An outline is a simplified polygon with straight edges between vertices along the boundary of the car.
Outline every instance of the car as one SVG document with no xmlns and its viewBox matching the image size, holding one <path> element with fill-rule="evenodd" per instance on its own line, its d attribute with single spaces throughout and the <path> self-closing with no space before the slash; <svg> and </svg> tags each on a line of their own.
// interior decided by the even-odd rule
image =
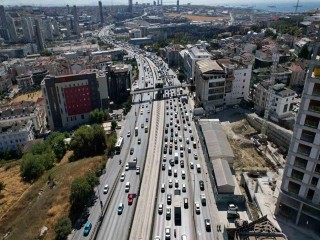
<svg viewBox="0 0 320 240">
<path fill-rule="evenodd" d="M 198 158 L 198 157 L 197 153 L 194 153 L 194 159 L 197 160 Z"/>
<path fill-rule="evenodd" d="M 228 207 L 228 210 L 235 211 L 239 210 L 238 209 L 238 206 L 234 205 L 236 204 L 230 203 Z"/>
<path fill-rule="evenodd" d="M 168 133 L 168 128 L 166 127 L 165 129 L 165 133 Z"/>
<path fill-rule="evenodd" d="M 141 128 L 144 128 L 144 123 L 141 123 Z"/>
<path fill-rule="evenodd" d="M 182 136 L 179 136 L 179 142 L 182 142 Z"/>
<path fill-rule="evenodd" d="M 203 191 L 204 191 L 204 183 L 201 179 L 199 182 L 200 190 Z"/>
<path fill-rule="evenodd" d="M 140 115 L 143 115 L 143 110 L 141 110 L 140 113 Z"/>
<path fill-rule="evenodd" d="M 123 211 L 124 207 L 124 204 L 122 203 L 120 203 L 117 209 L 118 215 L 121 215 Z"/>
<path fill-rule="evenodd" d="M 192 148 L 188 147 L 188 153 L 191 153 L 191 149 Z"/>
<path fill-rule="evenodd" d="M 169 153 L 171 156 L 172 152 L 172 148 L 169 148 Z"/>
<path fill-rule="evenodd" d="M 107 194 L 109 189 L 109 187 L 107 183 L 104 187 L 103 192 L 105 194 Z"/>
<path fill-rule="evenodd" d="M 189 138 L 186 138 L 186 143 L 189 144 Z"/>
<path fill-rule="evenodd" d="M 83 236 L 88 236 L 92 227 L 92 223 L 88 221 L 87 221 L 84 227 L 83 234 Z"/>
<path fill-rule="evenodd" d="M 187 210 L 188 206 L 188 198 L 184 198 L 183 203 L 184 201 L 184 208 L 186 208 Z"/>
<path fill-rule="evenodd" d="M 167 147 L 164 147 L 163 152 L 165 154 L 167 154 Z"/>
<path fill-rule="evenodd" d="M 173 184 L 172 180 L 171 179 L 167 182 L 169 182 L 169 188 L 172 188 Z"/>
<path fill-rule="evenodd" d="M 200 214 L 200 204 L 197 202 L 195 202 L 195 210 L 196 214 Z"/>
<path fill-rule="evenodd" d="M 182 184 L 182 192 L 186 192 L 186 184 Z"/>
<path fill-rule="evenodd" d="M 170 239 L 171 237 L 171 228 L 167 227 L 169 228 L 165 228 L 165 239 Z"/>
<path fill-rule="evenodd" d="M 141 138 L 138 138 L 138 144 L 141 144 Z"/>
<path fill-rule="evenodd" d="M 175 136 L 178 137 L 178 132 L 175 132 Z"/>
<path fill-rule="evenodd" d="M 192 133 L 192 129 L 190 127 L 189 129 L 189 133 Z"/>
<path fill-rule="evenodd" d="M 175 180 L 175 187 L 178 188 L 179 186 L 179 181 L 177 180 Z"/>
<path fill-rule="evenodd" d="M 211 226 L 210 219 L 205 219 L 204 222 L 205 220 L 205 225 L 206 231 L 210 232 L 211 230 Z"/>
<path fill-rule="evenodd" d="M 165 192 L 165 183 L 162 183 L 161 187 L 161 191 L 162 193 Z"/>
<path fill-rule="evenodd" d="M 174 166 L 174 160 L 172 159 L 170 159 L 169 162 L 172 167 Z"/>
<path fill-rule="evenodd" d="M 174 177 L 177 177 L 178 176 L 177 171 L 175 168 L 174 173 Z"/>
<path fill-rule="evenodd" d="M 148 115 L 150 112 L 149 108 L 147 111 Z"/>
<path fill-rule="evenodd" d="M 127 133 L 127 137 L 130 137 L 131 135 L 130 129 Z"/>
<path fill-rule="evenodd" d="M 138 165 L 136 168 L 136 175 L 139 175 L 140 173 L 140 167 Z"/>
<path fill-rule="evenodd" d="M 184 153 L 183 151 L 180 151 L 180 157 L 183 157 Z"/>
<path fill-rule="evenodd" d="M 167 204 L 170 205 L 171 205 L 172 200 L 172 196 L 169 192 L 167 195 Z"/>
<path fill-rule="evenodd" d="M 125 179 L 125 172 L 123 172 L 120 177 L 120 181 L 123 182 Z"/>
<path fill-rule="evenodd" d="M 148 122 L 148 118 L 146 118 L 146 122 Z"/>
<path fill-rule="evenodd" d="M 134 152 L 134 148 L 131 148 L 130 151 L 130 155 L 133 155 Z"/>
<path fill-rule="evenodd" d="M 132 195 L 134 194 L 128 194 L 128 205 L 132 205 L 134 196 Z"/>
<path fill-rule="evenodd" d="M 166 162 L 166 156 L 163 157 L 163 162 Z"/>
<path fill-rule="evenodd" d="M 184 160 L 180 160 L 180 167 L 183 168 L 184 168 Z"/>
<path fill-rule="evenodd" d="M 125 166 L 125 171 L 128 171 L 129 170 L 129 166 L 127 162 Z"/>
<path fill-rule="evenodd" d="M 177 138 L 175 138 L 174 141 L 175 144 L 177 144 Z"/>
<path fill-rule="evenodd" d="M 167 142 L 168 140 L 168 136 L 165 136 L 165 137 L 164 141 Z"/>
<path fill-rule="evenodd" d="M 162 169 L 164 172 L 165 168 L 165 164 L 162 164 Z"/>
<path fill-rule="evenodd" d="M 171 219 L 171 209 L 172 208 L 168 207 L 166 209 L 166 219 L 169 220 Z"/>
<path fill-rule="evenodd" d="M 163 204 L 159 204 L 158 209 L 158 213 L 161 215 L 163 212 Z"/>
<path fill-rule="evenodd" d="M 184 127 L 184 131 L 187 131 L 187 126 L 185 125 Z"/>
</svg>

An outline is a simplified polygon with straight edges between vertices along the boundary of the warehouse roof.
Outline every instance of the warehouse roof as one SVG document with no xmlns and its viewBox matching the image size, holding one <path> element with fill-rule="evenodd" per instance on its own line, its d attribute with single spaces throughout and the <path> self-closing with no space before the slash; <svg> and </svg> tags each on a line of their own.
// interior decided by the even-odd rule
<svg viewBox="0 0 320 240">
<path fill-rule="evenodd" d="M 210 159 L 225 158 L 234 158 L 234 155 L 226 135 L 224 130 L 222 126 L 219 122 L 215 121 L 205 120 L 199 120 L 199 121 L 203 135 L 204 135 L 205 141 Z"/>
<path fill-rule="evenodd" d="M 226 160 L 222 159 L 219 158 L 211 161 L 212 163 L 216 181 L 218 189 L 219 187 L 228 186 L 235 187 L 235 183 L 233 177 L 228 163 Z"/>
</svg>

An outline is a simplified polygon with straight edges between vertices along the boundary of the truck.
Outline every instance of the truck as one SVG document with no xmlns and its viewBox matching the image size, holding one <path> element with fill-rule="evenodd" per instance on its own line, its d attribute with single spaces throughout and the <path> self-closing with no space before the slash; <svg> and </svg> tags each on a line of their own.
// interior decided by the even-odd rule
<svg viewBox="0 0 320 240">
<path fill-rule="evenodd" d="M 179 164 L 178 163 L 179 156 L 177 152 L 175 152 L 174 158 L 175 164 Z"/>
<path fill-rule="evenodd" d="M 136 170 L 137 162 L 135 161 L 130 161 L 129 163 L 128 161 L 129 170 Z"/>
<path fill-rule="evenodd" d="M 174 220 L 175 226 L 181 226 L 181 199 L 179 195 L 175 195 L 174 198 Z"/>
</svg>

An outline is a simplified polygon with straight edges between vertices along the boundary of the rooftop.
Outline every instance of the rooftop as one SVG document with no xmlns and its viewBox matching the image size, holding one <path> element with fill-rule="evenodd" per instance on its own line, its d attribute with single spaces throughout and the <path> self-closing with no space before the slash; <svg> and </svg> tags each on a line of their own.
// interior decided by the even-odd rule
<svg viewBox="0 0 320 240">
<path fill-rule="evenodd" d="M 216 60 L 212 60 L 206 59 L 205 60 L 201 60 L 196 63 L 198 66 L 200 70 L 203 74 L 208 73 L 208 74 L 213 71 L 218 71 L 222 73 L 224 73 L 223 68 L 218 64 Z"/>
</svg>

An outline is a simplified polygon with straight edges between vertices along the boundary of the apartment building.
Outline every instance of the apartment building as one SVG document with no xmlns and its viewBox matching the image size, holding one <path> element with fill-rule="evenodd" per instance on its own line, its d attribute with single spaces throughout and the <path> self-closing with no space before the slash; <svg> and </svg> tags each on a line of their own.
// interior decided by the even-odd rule
<svg viewBox="0 0 320 240">
<path fill-rule="evenodd" d="M 284 170 L 280 194 L 277 205 L 276 213 L 287 217 L 288 221 L 292 221 L 296 224 L 304 227 L 306 231 L 311 230 L 320 236 L 320 170 L 320 79 L 320 61 L 317 55 L 320 47 L 320 31 L 319 31 L 308 73 L 301 100 L 300 109 L 298 113 L 296 122 L 287 157 L 286 165 Z"/>
<path fill-rule="evenodd" d="M 26 92 L 31 91 L 33 86 L 33 82 L 32 75 L 30 74 L 21 74 L 23 75 L 18 75 L 16 78 L 17 83 L 20 91 L 22 92 Z"/>
<path fill-rule="evenodd" d="M 75 74 L 58 76 L 51 76 L 49 75 L 45 77 L 41 84 L 42 92 L 46 102 L 46 111 L 49 127 L 51 130 L 70 129 L 79 125 L 87 123 L 89 120 L 89 113 L 95 109 L 102 109 L 107 107 L 109 99 L 108 94 L 107 78 L 104 72 L 95 70 L 86 70 L 79 74 Z"/>
<path fill-rule="evenodd" d="M 275 84 L 274 86 L 270 86 L 270 81 L 264 81 L 256 85 L 253 97 L 254 107 L 256 111 L 261 113 L 265 111 L 265 109 L 268 104 L 269 87 L 272 87 L 270 101 L 271 101 L 270 110 L 270 118 L 275 121 L 289 116 L 293 113 L 291 111 L 296 101 L 295 98 L 295 92 L 290 89 L 285 87 L 285 84 Z"/>
<path fill-rule="evenodd" d="M 30 120 L 25 120 L 17 122 L 0 122 L 0 152 L 2 152 L 8 150 L 15 150 L 23 146 L 29 141 L 34 140 L 33 124 L 32 120 L 28 119 Z"/>
<path fill-rule="evenodd" d="M 201 60 L 196 63 L 195 78 L 196 92 L 198 101 L 204 104 L 205 108 L 210 108 L 215 111 L 225 108 L 227 106 L 239 104 L 243 100 L 248 100 L 252 65 L 241 63 L 232 59 L 221 59 L 217 60 Z"/>
<path fill-rule="evenodd" d="M 212 56 L 211 54 L 200 45 L 196 46 L 190 46 L 184 51 L 183 62 L 183 66 L 186 72 L 186 74 L 188 81 L 194 81 L 195 71 L 195 66 L 196 62 L 202 60 L 206 59 L 210 59 Z"/>
</svg>

